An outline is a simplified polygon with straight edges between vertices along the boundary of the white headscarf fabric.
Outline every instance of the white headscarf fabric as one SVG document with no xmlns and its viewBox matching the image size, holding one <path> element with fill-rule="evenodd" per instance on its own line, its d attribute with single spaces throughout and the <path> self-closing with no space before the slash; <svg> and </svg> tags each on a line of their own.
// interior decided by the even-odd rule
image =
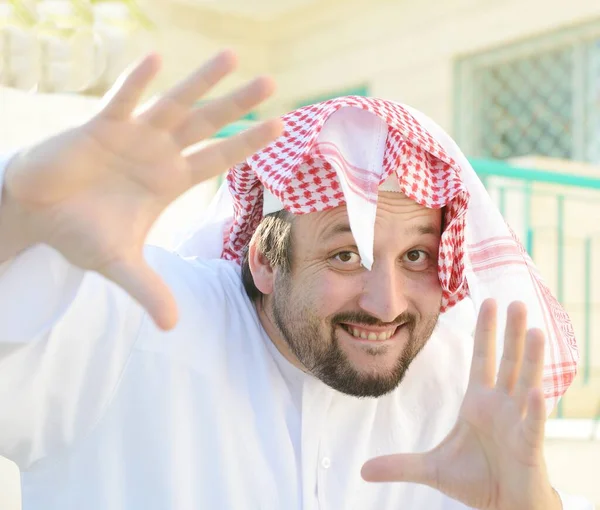
<svg viewBox="0 0 600 510">
<path fill-rule="evenodd" d="M 347 204 L 350 224 L 364 266 L 369 270 L 373 262 L 374 224 L 379 190 L 387 189 L 401 192 L 419 204 L 431 208 L 444 208 L 444 230 L 440 242 L 438 270 L 442 292 L 442 314 L 469 295 L 477 311 L 487 297 L 495 297 L 501 314 L 515 300 L 524 301 L 528 307 L 530 327 L 538 327 L 545 331 L 547 342 L 544 373 L 544 392 L 549 412 L 568 388 L 576 373 L 578 352 L 571 321 L 542 280 L 529 256 L 506 223 L 467 160 L 450 136 L 425 115 L 404 105 L 384 100 L 351 96 L 331 100 L 294 111 L 283 117 L 285 128 L 283 136 L 229 171 L 226 184 L 221 187 L 201 224 L 196 226 L 177 249 L 181 255 L 205 258 L 224 258 L 239 262 L 242 252 L 264 215 L 284 208 L 295 214 L 306 214 Z M 475 323 L 457 325 L 462 330 L 472 330 Z M 504 320 L 499 320 L 499 339 L 503 338 Z M 501 354 L 502 344 L 499 340 L 498 349 Z"/>
</svg>

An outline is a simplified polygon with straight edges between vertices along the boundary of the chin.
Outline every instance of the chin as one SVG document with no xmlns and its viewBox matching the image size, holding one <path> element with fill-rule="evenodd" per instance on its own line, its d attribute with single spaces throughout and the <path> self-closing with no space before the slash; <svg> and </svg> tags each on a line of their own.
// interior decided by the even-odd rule
<svg viewBox="0 0 600 510">
<path fill-rule="evenodd" d="M 394 371 L 398 363 L 401 353 L 393 349 L 382 347 L 365 347 L 358 350 L 358 352 L 354 349 L 344 350 L 348 360 L 355 371 L 362 376 L 372 377 L 383 376 L 387 375 Z"/>
</svg>

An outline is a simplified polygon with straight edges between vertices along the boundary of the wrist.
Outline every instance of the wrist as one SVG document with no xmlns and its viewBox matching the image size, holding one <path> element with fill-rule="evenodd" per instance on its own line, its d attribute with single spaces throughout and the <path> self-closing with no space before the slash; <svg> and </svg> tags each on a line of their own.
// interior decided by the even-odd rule
<svg viewBox="0 0 600 510">
<path fill-rule="evenodd" d="M 511 503 L 506 503 L 499 507 L 494 507 L 494 510 L 565 510 L 561 496 L 554 488 L 549 486 L 548 488 L 542 492 L 536 492 L 535 496 L 530 491 L 523 500 L 519 500 L 517 504 L 513 499 Z"/>
<path fill-rule="evenodd" d="M 551 508 L 557 510 L 563 510 L 563 504 L 562 499 L 559 493 L 553 488 L 552 489 L 552 496 L 551 501 L 554 506 L 550 507 Z"/>
<path fill-rule="evenodd" d="M 563 510 L 563 505 L 562 500 L 558 492 L 550 486 L 543 496 L 536 498 L 536 501 L 528 502 L 526 506 L 522 507 L 525 510 Z"/>
<path fill-rule="evenodd" d="M 2 172 L 0 168 L 0 263 L 10 260 L 12 258 L 35 243 L 31 232 L 29 215 L 10 191 L 10 176 L 18 171 L 18 154 L 10 159 Z"/>
</svg>

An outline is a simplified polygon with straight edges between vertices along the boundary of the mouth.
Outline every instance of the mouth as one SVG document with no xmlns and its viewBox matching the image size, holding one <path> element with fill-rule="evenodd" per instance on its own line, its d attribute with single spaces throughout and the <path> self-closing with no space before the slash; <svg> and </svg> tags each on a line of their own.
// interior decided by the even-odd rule
<svg viewBox="0 0 600 510">
<path fill-rule="evenodd" d="M 391 339 L 405 325 L 397 325 L 384 328 L 380 328 L 361 326 L 351 324 L 341 323 L 338 325 L 354 338 L 358 340 L 376 342 L 386 341 Z"/>
</svg>

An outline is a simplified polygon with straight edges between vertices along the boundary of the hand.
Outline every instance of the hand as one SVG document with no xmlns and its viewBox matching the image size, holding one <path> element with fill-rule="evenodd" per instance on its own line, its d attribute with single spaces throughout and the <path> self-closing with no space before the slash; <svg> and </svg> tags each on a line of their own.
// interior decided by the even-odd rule
<svg viewBox="0 0 600 510">
<path fill-rule="evenodd" d="M 259 78 L 223 97 L 195 107 L 197 100 L 234 69 L 237 57 L 230 52 L 222 52 L 146 108 L 135 111 L 143 93 L 161 65 L 157 55 L 148 56 L 122 78 L 108 95 L 105 107 L 87 123 L 46 140 L 13 157 L 6 171 L 0 226 L 4 246 L 10 246 L 11 237 L 20 236 L 22 242 L 12 242 L 21 249 L 37 243 L 45 243 L 55 248 L 71 262 L 87 270 L 97 271 L 120 286 L 145 307 L 158 325 L 165 329 L 173 327 L 177 319 L 176 303 L 166 285 L 143 259 L 143 245 L 150 228 L 161 213 L 173 200 L 193 186 L 220 173 L 249 156 L 280 135 L 282 128 L 280 120 L 269 120 L 231 138 L 194 150 L 183 152 L 258 105 L 273 93 L 274 85 L 269 78 Z M 1 256 L 14 256 L 5 249 Z"/>
<path fill-rule="evenodd" d="M 495 301 L 487 300 L 481 307 L 476 329 L 469 385 L 455 426 L 439 445 L 427 453 L 390 455 L 370 460 L 363 467 L 362 474 L 365 480 L 375 482 L 403 481 L 425 484 L 438 490 L 470 507 L 485 510 L 560 510 L 562 506 L 559 496 L 552 489 L 548 479 L 543 452 L 546 415 L 544 398 L 542 392 L 542 375 L 544 363 L 544 334 L 539 330 L 526 330 L 526 307 L 521 303 L 514 303 L 509 306 L 503 354 L 497 377 L 495 357 L 496 308 Z"/>
</svg>

